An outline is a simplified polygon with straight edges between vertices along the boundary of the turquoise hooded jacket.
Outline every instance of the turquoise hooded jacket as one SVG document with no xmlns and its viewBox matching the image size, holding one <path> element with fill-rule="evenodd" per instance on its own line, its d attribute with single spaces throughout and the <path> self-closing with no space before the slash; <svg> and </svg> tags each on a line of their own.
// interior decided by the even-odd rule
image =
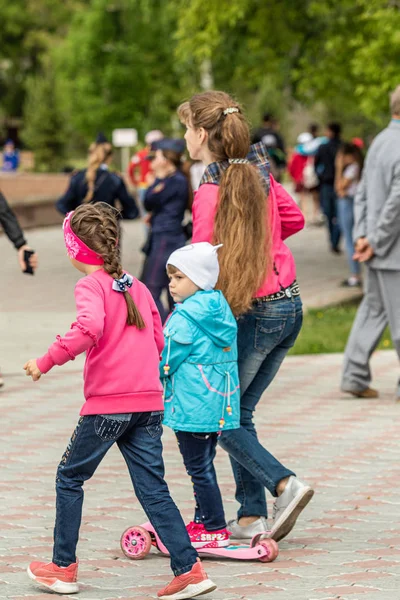
<svg viewBox="0 0 400 600">
<path fill-rule="evenodd" d="M 202 432 L 211 432 L 239 428 L 240 424 L 240 393 L 237 360 L 237 323 L 226 300 L 221 291 L 199 291 L 176 306 L 164 329 L 165 345 L 160 366 L 160 373 L 164 386 L 164 397 L 165 407 L 164 424 L 177 431 Z"/>
</svg>

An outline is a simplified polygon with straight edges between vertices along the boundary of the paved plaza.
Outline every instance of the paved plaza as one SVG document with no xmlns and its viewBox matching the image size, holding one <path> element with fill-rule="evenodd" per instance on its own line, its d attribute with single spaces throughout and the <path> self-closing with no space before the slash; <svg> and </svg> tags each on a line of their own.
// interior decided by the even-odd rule
<svg viewBox="0 0 400 600">
<path fill-rule="evenodd" d="M 338 391 L 342 355 L 294 356 L 286 360 L 275 382 L 266 393 L 255 415 L 261 441 L 302 479 L 315 486 L 316 493 L 291 535 L 280 543 L 280 555 L 274 563 L 253 563 L 219 560 L 205 560 L 206 568 L 219 587 L 204 600 L 262 600 L 275 597 L 279 600 L 398 600 L 400 596 L 400 460 L 399 433 L 400 405 L 393 400 L 399 362 L 393 351 L 377 352 L 373 359 L 374 385 L 382 392 L 379 400 L 357 400 L 346 397 Z M 50 560 L 54 509 L 54 481 L 56 468 L 74 427 L 82 401 L 82 357 L 46 375 L 35 385 L 22 371 L 23 362 L 44 352 L 57 334 L 65 333 L 74 317 L 73 285 L 79 276 L 67 263 L 60 228 L 28 232 L 28 240 L 40 253 L 40 271 L 32 278 L 18 274 L 15 253 L 5 237 L 0 237 L 2 276 L 0 299 L 1 364 L 7 386 L 0 392 L 2 423 L 0 431 L 1 454 L 0 503 L 0 598 L 15 600 L 49 600 L 51 596 L 38 590 L 25 574 L 27 563 L 36 559 Z M 79 600 L 144 600 L 155 597 L 158 589 L 171 578 L 168 559 L 154 552 L 143 561 L 133 562 L 123 556 L 119 544 L 120 534 L 129 526 L 146 520 L 132 491 L 126 466 L 117 450 L 111 450 L 92 480 L 85 485 L 85 504 L 79 549 L 81 590 Z M 309 229 L 290 241 L 298 263 L 298 278 L 307 307 L 336 301 L 339 294 L 352 294 L 337 285 L 346 274 L 345 259 L 328 254 L 324 230 Z M 166 475 L 172 495 L 188 521 L 192 514 L 191 484 L 186 475 L 172 433 L 166 429 L 164 436 Z M 128 223 L 123 237 L 124 267 L 137 274 L 141 259 L 138 251 L 144 231 L 140 223 Z M 218 451 L 217 467 L 228 520 L 234 516 L 237 507 L 229 461 L 223 450 Z"/>
</svg>

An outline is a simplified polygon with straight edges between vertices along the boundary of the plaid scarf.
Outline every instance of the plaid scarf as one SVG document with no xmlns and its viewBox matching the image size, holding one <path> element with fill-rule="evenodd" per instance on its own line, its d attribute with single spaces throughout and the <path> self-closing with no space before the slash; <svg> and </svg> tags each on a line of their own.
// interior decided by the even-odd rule
<svg viewBox="0 0 400 600">
<path fill-rule="evenodd" d="M 263 186 L 264 186 L 267 195 L 269 194 L 270 182 L 270 169 L 269 158 L 266 146 L 261 142 L 251 145 L 247 158 L 250 164 L 256 166 L 260 174 Z M 214 162 L 208 165 L 201 179 L 200 184 L 210 183 L 219 185 L 222 174 L 230 165 L 228 159 L 223 161 Z"/>
</svg>

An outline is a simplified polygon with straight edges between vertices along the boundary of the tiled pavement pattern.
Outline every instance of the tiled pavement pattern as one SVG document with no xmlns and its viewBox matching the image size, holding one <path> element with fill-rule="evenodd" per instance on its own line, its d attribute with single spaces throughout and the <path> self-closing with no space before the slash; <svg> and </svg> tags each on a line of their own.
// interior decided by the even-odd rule
<svg viewBox="0 0 400 600">
<path fill-rule="evenodd" d="M 316 495 L 290 537 L 280 543 L 280 557 L 272 564 L 208 560 L 205 566 L 220 588 L 207 598 L 215 600 L 225 599 L 262 600 L 270 595 L 281 600 L 341 599 L 386 600 L 400 598 L 400 502 L 399 498 L 400 454 L 398 439 L 400 406 L 392 401 L 393 382 L 397 373 L 397 360 L 392 352 L 381 352 L 374 359 L 376 382 L 383 394 L 378 401 L 347 400 L 336 389 L 341 356 L 293 357 L 287 360 L 278 378 L 264 398 L 256 415 L 259 434 L 270 450 L 316 488 Z M 82 399 L 80 361 L 57 370 L 35 385 L 15 372 L 7 378 L 7 388 L 1 395 L 3 423 L 1 428 L 0 539 L 0 598 L 41 600 L 50 596 L 39 593 L 27 578 L 25 568 L 29 561 L 41 557 L 50 559 L 52 529 L 54 516 L 54 476 L 56 467 L 75 424 Z M 87 485 L 79 554 L 81 563 L 82 599 L 143 599 L 154 596 L 157 590 L 170 576 L 168 558 L 155 554 L 140 562 L 126 560 L 119 548 L 119 536 L 129 525 L 143 522 L 144 516 L 131 490 L 127 469 L 116 449 L 110 452 L 94 477 Z M 172 433 L 166 429 L 164 437 L 167 478 L 171 491 L 186 519 L 190 519 L 192 509 L 191 484 L 186 477 Z M 217 464 L 228 519 L 235 514 L 234 490 L 227 456 L 219 450 Z"/>
<path fill-rule="evenodd" d="M 400 596 L 400 452 L 398 441 L 400 405 L 394 403 L 393 394 L 398 372 L 398 361 L 393 352 L 380 352 L 373 358 L 374 382 L 381 392 L 380 400 L 357 400 L 345 398 L 338 390 L 341 355 L 289 358 L 261 403 L 256 418 L 260 437 L 272 452 L 316 488 L 316 495 L 290 537 L 280 543 L 280 557 L 272 564 L 206 560 L 206 568 L 219 587 L 207 600 L 260 600 L 277 597 L 281 600 L 398 600 Z M 28 562 L 37 558 L 50 559 L 54 508 L 54 479 L 56 467 L 75 425 L 82 400 L 81 359 L 55 370 L 36 384 L 24 377 L 21 367 L 25 359 L 41 354 L 57 333 L 63 333 L 73 318 L 72 284 L 77 278 L 63 258 L 60 231 L 30 232 L 29 241 L 41 251 L 41 271 L 33 278 L 18 275 L 12 250 L 4 238 L 0 238 L 0 250 L 3 258 L 0 303 L 1 359 L 7 386 L 0 393 L 2 424 L 0 431 L 0 598 L 19 600 L 43 600 L 51 597 L 37 590 L 24 573 Z M 110 453 L 87 486 L 79 553 L 82 588 L 79 598 L 86 600 L 144 600 L 155 596 L 158 589 L 171 578 L 168 559 L 154 553 L 142 562 L 126 560 L 119 548 L 119 536 L 130 524 L 140 524 L 145 518 L 133 494 L 125 465 L 117 450 Z M 187 520 L 192 516 L 191 485 L 185 474 L 172 434 L 167 429 L 164 438 L 167 477 L 172 493 Z M 334 258 L 324 252 L 322 232 L 312 230 L 295 249 L 303 276 L 303 292 L 311 294 L 311 282 L 307 291 L 307 256 L 326 257 L 334 278 L 340 275 Z M 235 515 L 234 492 L 228 458 L 221 450 L 216 461 L 228 519 Z M 124 241 L 127 268 L 136 270 L 139 262 L 134 235 L 139 225 L 130 223 Z M 312 248 L 312 241 L 320 240 L 318 252 Z"/>
</svg>

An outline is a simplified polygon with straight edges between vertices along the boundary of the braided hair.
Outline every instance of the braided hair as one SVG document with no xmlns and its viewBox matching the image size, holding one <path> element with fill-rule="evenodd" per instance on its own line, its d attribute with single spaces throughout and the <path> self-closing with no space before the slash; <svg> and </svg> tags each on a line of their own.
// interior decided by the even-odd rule
<svg viewBox="0 0 400 600">
<path fill-rule="evenodd" d="M 75 210 L 71 220 L 71 227 L 74 232 L 86 245 L 97 253 L 102 256 L 104 262 L 103 269 L 114 279 L 120 279 L 123 275 L 123 271 L 120 259 L 120 251 L 118 243 L 118 235 L 119 229 L 117 217 L 118 211 L 106 203 L 101 202 L 94 204 L 85 204 L 80 206 Z M 146 326 L 142 316 L 133 299 L 128 290 L 123 292 L 127 307 L 127 324 L 136 326 L 139 329 L 144 329 Z"/>
</svg>

